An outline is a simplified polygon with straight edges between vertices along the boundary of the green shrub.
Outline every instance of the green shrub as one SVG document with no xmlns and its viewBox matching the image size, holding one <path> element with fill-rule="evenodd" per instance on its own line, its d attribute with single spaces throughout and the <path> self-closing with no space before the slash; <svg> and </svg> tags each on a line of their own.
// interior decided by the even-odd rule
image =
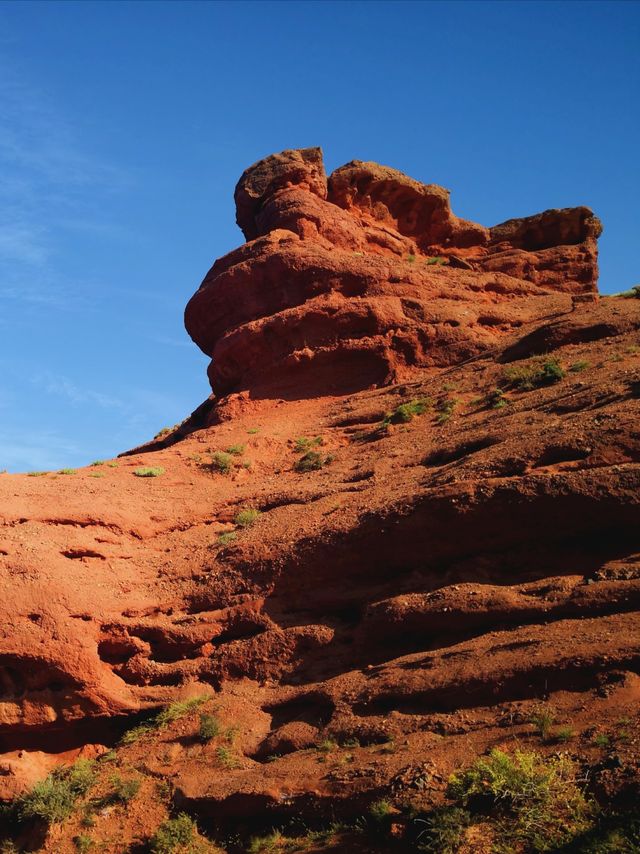
<svg viewBox="0 0 640 854">
<path fill-rule="evenodd" d="M 227 474 L 231 469 L 233 461 L 231 455 L 227 453 L 218 451 L 212 454 L 210 461 L 207 466 L 210 470 L 218 472 L 218 473 Z"/>
<path fill-rule="evenodd" d="M 243 444 L 235 444 L 226 449 L 226 453 L 232 455 L 237 456 L 242 456 L 245 452 L 246 446 Z"/>
<path fill-rule="evenodd" d="M 495 748 L 487 757 L 481 757 L 467 770 L 450 777 L 446 795 L 460 806 L 489 815 L 493 818 L 495 830 L 502 844 L 516 846 L 516 850 L 541 852 L 555 850 L 589 830 L 593 825 L 594 806 L 588 802 L 579 787 L 576 769 L 570 759 L 564 756 L 545 758 L 535 753 L 515 752 L 511 755 Z M 496 850 L 513 850 L 507 847 Z"/>
<path fill-rule="evenodd" d="M 90 477 L 95 478 L 99 478 L 104 477 L 104 473 L 102 472 L 90 472 L 89 475 Z"/>
<path fill-rule="evenodd" d="M 92 462 L 89 464 L 92 466 L 100 466 L 104 464 L 104 460 L 96 460 Z"/>
<path fill-rule="evenodd" d="M 328 753 L 338 748 L 338 743 L 332 738 L 326 738 L 316 744 L 316 749 L 320 752 L 324 753 Z"/>
<path fill-rule="evenodd" d="M 609 735 L 602 733 L 600 733 L 595 736 L 593 740 L 593 744 L 599 747 L 604 748 L 609 746 L 611 741 Z"/>
<path fill-rule="evenodd" d="M 85 854 L 91 850 L 94 846 L 94 842 L 91 837 L 85 834 L 81 834 L 73 837 L 73 843 L 76 848 L 81 854 Z"/>
<path fill-rule="evenodd" d="M 307 451 L 294 465 L 294 470 L 297 472 L 302 473 L 319 470 L 323 467 L 324 463 L 322 455 L 315 451 Z"/>
<path fill-rule="evenodd" d="M 159 439 L 171 433 L 175 428 L 167 426 L 162 428 L 155 434 L 154 439 Z"/>
<path fill-rule="evenodd" d="M 134 743 L 140 738 L 155 730 L 166 728 L 169 724 L 192 712 L 209 699 L 207 695 L 202 695 L 196 697 L 174 702 L 166 707 L 154 716 L 124 733 L 120 740 L 120 745 L 126 745 Z"/>
<path fill-rule="evenodd" d="M 448 259 L 438 256 L 433 256 L 435 257 L 428 258 L 425 263 L 428 265 L 437 265 L 435 264 L 442 265 L 448 263 Z"/>
<path fill-rule="evenodd" d="M 176 818 L 164 821 L 158 828 L 148 844 L 152 854 L 173 854 L 192 844 L 196 830 L 195 822 L 185 813 L 180 813 Z"/>
<path fill-rule="evenodd" d="M 390 423 L 408 423 L 415 417 L 424 414 L 432 403 L 428 400 L 429 399 L 417 399 L 401 404 L 392 412 L 387 414 L 383 420 L 382 427 Z"/>
<path fill-rule="evenodd" d="M 461 849 L 466 830 L 472 822 L 471 814 L 467 810 L 453 806 L 445 806 L 428 813 L 424 818 L 416 819 L 423 827 L 418 834 L 417 839 L 419 850 L 436 854 L 457 854 Z"/>
<path fill-rule="evenodd" d="M 132 800 L 139 791 L 141 783 L 140 779 L 132 778 L 124 781 L 120 776 L 116 774 L 109 779 L 113 789 L 108 800 L 120 803 L 127 803 Z"/>
<path fill-rule="evenodd" d="M 161 476 L 165 472 L 164 468 L 160 467 L 142 467 L 136 468 L 133 472 L 133 476 L 145 478 L 156 477 Z"/>
<path fill-rule="evenodd" d="M 38 477 L 47 475 L 50 472 L 46 471 L 32 471 L 27 473 L 27 476 L 34 477 Z"/>
<path fill-rule="evenodd" d="M 296 439 L 294 445 L 294 451 L 297 453 L 303 453 L 324 444 L 324 439 L 320 436 L 313 438 L 301 437 Z"/>
<path fill-rule="evenodd" d="M 23 795 L 18 804 L 18 813 L 21 819 L 39 819 L 49 824 L 62 822 L 72 813 L 77 800 L 89 791 L 95 781 L 95 774 L 93 764 L 90 760 L 78 760 L 74 765 L 58 768 L 42 781 L 36 784 L 27 794 Z"/>
<path fill-rule="evenodd" d="M 247 430 L 247 434 L 252 435 L 258 434 L 259 432 L 259 428 L 251 428 Z"/>
<path fill-rule="evenodd" d="M 226 768 L 236 768 L 240 764 L 237 758 L 229 748 L 224 746 L 217 747 L 216 754 L 217 758 L 221 765 Z"/>
<path fill-rule="evenodd" d="M 224 546 L 229 544 L 237 539 L 237 532 L 233 531 L 223 533 L 218 536 L 218 544 Z"/>
<path fill-rule="evenodd" d="M 71 468 L 66 468 L 59 470 L 57 473 L 61 475 L 72 475 L 76 473 L 76 470 Z"/>
<path fill-rule="evenodd" d="M 119 464 L 117 462 L 113 461 L 105 463 L 107 466 L 113 468 L 118 467 Z"/>
<path fill-rule="evenodd" d="M 508 404 L 508 400 L 506 399 L 504 391 L 501 388 L 498 387 L 488 392 L 483 399 L 485 405 L 492 409 L 500 409 L 506 407 Z"/>
<path fill-rule="evenodd" d="M 570 365 L 569 370 L 574 373 L 578 373 L 584 371 L 589 367 L 590 363 L 585 360 L 579 360 Z"/>
<path fill-rule="evenodd" d="M 214 715 L 204 713 L 200 715 L 198 734 L 200 740 L 204 742 L 208 742 L 220 734 L 220 724 L 218 720 Z"/>
<path fill-rule="evenodd" d="M 531 359 L 524 363 L 506 368 L 503 373 L 505 381 L 514 388 L 525 391 L 551 384 L 559 381 L 565 377 L 565 372 L 556 358 L 542 356 Z"/>
<path fill-rule="evenodd" d="M 393 807 L 387 800 L 378 800 L 370 805 L 369 812 L 372 819 L 377 823 L 382 824 L 388 821 L 393 812 Z"/>
<path fill-rule="evenodd" d="M 538 733 L 545 742 L 550 736 L 552 726 L 555 720 L 555 715 L 552 709 L 546 706 L 541 706 L 535 709 L 529 721 L 534 725 L 535 725 Z"/>
<path fill-rule="evenodd" d="M 556 730 L 552 733 L 552 737 L 554 741 L 561 743 L 566 743 L 572 740 L 575 736 L 575 731 L 569 726 L 564 726 Z"/>
<path fill-rule="evenodd" d="M 244 528 L 249 527 L 257 521 L 261 515 L 261 511 L 255 508 L 246 508 L 238 513 L 235 518 L 235 524 Z"/>
<path fill-rule="evenodd" d="M 458 404 L 458 399 L 446 397 L 442 399 L 438 402 L 437 409 L 436 422 L 440 425 L 447 423 L 450 419 Z"/>
<path fill-rule="evenodd" d="M 414 263 L 416 259 L 416 258 L 415 254 L 408 254 L 407 257 L 407 261 L 410 263 Z"/>
</svg>

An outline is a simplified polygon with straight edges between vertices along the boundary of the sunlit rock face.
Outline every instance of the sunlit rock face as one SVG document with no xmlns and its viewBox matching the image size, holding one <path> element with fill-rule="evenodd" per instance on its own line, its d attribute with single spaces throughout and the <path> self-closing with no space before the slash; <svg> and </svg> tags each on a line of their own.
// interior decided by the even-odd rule
<svg viewBox="0 0 640 854">
<path fill-rule="evenodd" d="M 488 228 L 457 217 L 451 210 L 448 190 L 419 182 L 392 168 L 354 160 L 326 177 L 319 147 L 273 154 L 244 171 L 235 190 L 237 221 L 248 242 L 217 261 L 186 308 L 185 323 L 190 336 L 212 360 L 208 375 L 216 395 L 250 388 L 256 397 L 288 393 L 298 396 L 347 391 L 406 378 L 415 367 L 451 365 L 496 345 L 500 337 L 527 322 L 567 310 L 573 294 L 596 294 L 599 221 L 587 207 L 548 211 Z"/>
</svg>

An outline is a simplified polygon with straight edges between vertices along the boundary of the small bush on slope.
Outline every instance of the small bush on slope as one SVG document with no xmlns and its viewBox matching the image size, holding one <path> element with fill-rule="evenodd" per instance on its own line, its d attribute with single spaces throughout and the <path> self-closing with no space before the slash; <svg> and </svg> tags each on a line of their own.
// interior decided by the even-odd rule
<svg viewBox="0 0 640 854">
<path fill-rule="evenodd" d="M 552 357 L 536 357 L 522 364 L 508 367 L 504 371 L 504 378 L 508 384 L 517 389 L 524 391 L 552 384 L 559 381 L 565 377 L 565 372 L 556 358 Z"/>
<path fill-rule="evenodd" d="M 18 814 L 21 819 L 40 819 L 48 825 L 62 822 L 71 814 L 78 799 L 89 791 L 95 781 L 95 773 L 93 763 L 87 760 L 78 760 L 74 765 L 57 769 L 44 780 L 38 783 L 26 794 L 21 798 L 18 808 Z"/>
</svg>

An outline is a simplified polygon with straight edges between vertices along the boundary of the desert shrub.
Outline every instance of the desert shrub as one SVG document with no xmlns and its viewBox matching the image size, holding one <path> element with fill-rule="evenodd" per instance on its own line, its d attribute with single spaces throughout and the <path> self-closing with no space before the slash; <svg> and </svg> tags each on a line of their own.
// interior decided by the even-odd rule
<svg viewBox="0 0 640 854">
<path fill-rule="evenodd" d="M 229 544 L 237 539 L 237 533 L 233 531 L 229 531 L 231 532 L 226 532 L 219 535 L 218 540 L 218 544 L 223 546 Z"/>
<path fill-rule="evenodd" d="M 89 476 L 93 478 L 99 478 L 104 477 L 104 472 L 91 472 L 90 471 Z"/>
<path fill-rule="evenodd" d="M 321 446 L 325 443 L 321 435 L 314 438 L 302 437 L 296 439 L 294 445 L 294 451 L 297 453 L 302 453 L 310 450 L 315 447 Z"/>
<path fill-rule="evenodd" d="M 324 753 L 328 753 L 338 748 L 338 743 L 334 739 L 330 738 L 326 738 L 316 744 L 316 749 L 320 752 Z"/>
<path fill-rule="evenodd" d="M 155 434 L 154 439 L 159 439 L 169 434 L 173 431 L 174 427 L 172 427 L 167 426 L 162 428 Z"/>
<path fill-rule="evenodd" d="M 240 456 L 244 454 L 246 447 L 244 444 L 235 444 L 226 449 L 226 453 L 235 456 Z"/>
<path fill-rule="evenodd" d="M 501 409 L 508 405 L 508 400 L 506 399 L 504 391 L 501 388 L 497 387 L 496 388 L 488 392 L 483 399 L 485 405 L 492 409 Z"/>
<path fill-rule="evenodd" d="M 94 846 L 94 842 L 91 837 L 86 834 L 81 834 L 74 837 L 73 840 L 74 845 L 81 854 L 85 854 L 91 850 Z"/>
<path fill-rule="evenodd" d="M 554 850 L 591 829 L 593 824 L 594 807 L 585 797 L 580 788 L 575 766 L 567 756 L 545 758 L 535 753 L 515 752 L 511 755 L 495 748 L 488 756 L 479 758 L 468 770 L 451 776 L 446 795 L 460 806 L 473 812 L 481 812 L 491 816 L 500 851 L 523 850 L 540 852 Z"/>
<path fill-rule="evenodd" d="M 42 781 L 38 783 L 19 800 L 18 814 L 21 819 L 40 819 L 48 825 L 64 821 L 73 811 L 77 800 L 89 791 L 95 781 L 95 774 L 93 763 L 87 760 L 78 760 L 74 765 L 58 768 Z"/>
<path fill-rule="evenodd" d="M 61 475 L 72 475 L 76 473 L 76 470 L 72 468 L 64 468 L 60 470 L 57 473 Z"/>
<path fill-rule="evenodd" d="M 315 451 L 307 451 L 294 465 L 294 471 L 304 473 L 321 469 L 325 463 L 321 454 Z"/>
<path fill-rule="evenodd" d="M 473 821 L 471 815 L 467 810 L 453 806 L 445 806 L 429 813 L 423 818 L 415 820 L 421 828 L 417 835 L 417 846 L 420 851 L 430 852 L 434 854 L 457 854 L 461 847 L 467 829 Z"/>
<path fill-rule="evenodd" d="M 173 854 L 192 844 L 196 830 L 195 822 L 185 813 L 181 813 L 175 818 L 164 821 L 158 828 L 148 844 L 152 854 Z"/>
<path fill-rule="evenodd" d="M 109 801 L 121 803 L 127 803 L 134 798 L 140 789 L 141 781 L 135 778 L 131 778 L 127 780 L 123 780 L 117 773 L 110 778 L 110 782 L 112 787 L 112 791 L 108 797 Z"/>
<path fill-rule="evenodd" d="M 589 367 L 590 363 L 585 360 L 579 360 L 570 365 L 569 370 L 570 372 L 577 373 L 581 372 L 585 370 Z"/>
<path fill-rule="evenodd" d="M 439 256 L 435 256 L 427 259 L 425 263 L 428 265 L 443 265 L 448 263 L 447 259 Z"/>
<path fill-rule="evenodd" d="M 382 423 L 384 425 L 391 423 L 408 423 L 415 417 L 424 414 L 430 406 L 430 400 L 424 399 L 417 399 L 401 404 L 392 412 L 386 415 Z"/>
<path fill-rule="evenodd" d="M 603 748 L 609 747 L 611 741 L 609 735 L 603 733 L 599 733 L 594 737 L 593 742 L 594 745 Z"/>
<path fill-rule="evenodd" d="M 450 419 L 458 404 L 458 400 L 454 398 L 446 397 L 438 401 L 437 408 L 436 422 L 440 425 L 447 423 Z"/>
<path fill-rule="evenodd" d="M 134 469 L 133 476 L 145 478 L 157 477 L 163 474 L 165 470 L 161 467 L 141 467 Z"/>
<path fill-rule="evenodd" d="M 47 475 L 50 472 L 44 471 L 32 471 L 27 473 L 27 476 L 34 477 L 38 477 Z"/>
<path fill-rule="evenodd" d="M 522 364 L 506 367 L 503 373 L 505 381 L 514 388 L 524 391 L 555 383 L 564 378 L 565 372 L 556 358 L 542 356 L 528 360 Z"/>
<path fill-rule="evenodd" d="M 89 464 L 92 466 L 100 466 L 104 464 L 104 460 L 96 460 L 92 462 Z"/>
<path fill-rule="evenodd" d="M 140 738 L 155 730 L 163 729 L 175 721 L 191 713 L 210 698 L 205 695 L 201 695 L 172 703 L 166 707 L 154 716 L 124 733 L 120 741 L 120 745 L 126 745 L 134 743 Z"/>
<path fill-rule="evenodd" d="M 199 724 L 198 735 L 201 741 L 206 742 L 210 741 L 215 737 L 220 734 L 220 724 L 218 720 L 214 715 L 204 713 L 200 715 Z"/>
<path fill-rule="evenodd" d="M 554 741 L 561 743 L 565 743 L 571 741 L 575 736 L 575 731 L 569 726 L 564 726 L 559 728 L 552 733 L 552 737 Z"/>
<path fill-rule="evenodd" d="M 389 801 L 381 799 L 371 804 L 369 808 L 369 814 L 374 822 L 378 824 L 384 824 L 388 822 L 394 810 Z"/>
<path fill-rule="evenodd" d="M 240 764 L 238 759 L 229 747 L 221 746 L 216 749 L 216 755 L 219 762 L 224 768 L 236 768 Z"/>
<path fill-rule="evenodd" d="M 225 452 L 216 452 L 211 455 L 210 462 L 206 464 L 206 467 L 213 471 L 224 474 L 227 474 L 231 469 L 233 461 L 231 455 Z"/>
<path fill-rule="evenodd" d="M 238 513 L 235 518 L 236 525 L 244 528 L 249 527 L 255 523 L 261 515 L 261 511 L 255 508 L 246 508 Z"/>
<path fill-rule="evenodd" d="M 410 263 L 414 263 L 416 259 L 416 258 L 415 254 L 408 254 L 407 257 L 407 261 Z"/>
<path fill-rule="evenodd" d="M 542 739 L 546 741 L 550 736 L 552 726 L 555 720 L 555 715 L 553 710 L 547 706 L 540 706 L 534 710 L 530 718 L 530 722 L 535 726 Z"/>
</svg>

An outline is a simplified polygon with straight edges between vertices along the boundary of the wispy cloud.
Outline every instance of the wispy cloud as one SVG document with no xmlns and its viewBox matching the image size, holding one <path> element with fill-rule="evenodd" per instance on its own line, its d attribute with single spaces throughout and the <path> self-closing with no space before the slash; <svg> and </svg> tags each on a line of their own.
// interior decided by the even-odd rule
<svg viewBox="0 0 640 854">
<path fill-rule="evenodd" d="M 63 271 L 59 256 L 59 246 L 65 232 L 111 233 L 117 226 L 105 220 L 100 199 L 129 185 L 129 179 L 122 170 L 87 151 L 80 140 L 81 134 L 63 114 L 53 98 L 31 84 L 5 63 L 0 63 L 0 192 L 3 202 L 0 214 L 0 298 L 64 307 L 76 304 L 70 297 L 75 287 Z"/>
<path fill-rule="evenodd" d="M 32 383 L 45 393 L 63 398 L 75 405 L 89 404 L 98 406 L 104 409 L 126 409 L 127 405 L 122 400 L 92 389 L 82 388 L 66 377 L 45 371 L 32 377 Z"/>
</svg>

